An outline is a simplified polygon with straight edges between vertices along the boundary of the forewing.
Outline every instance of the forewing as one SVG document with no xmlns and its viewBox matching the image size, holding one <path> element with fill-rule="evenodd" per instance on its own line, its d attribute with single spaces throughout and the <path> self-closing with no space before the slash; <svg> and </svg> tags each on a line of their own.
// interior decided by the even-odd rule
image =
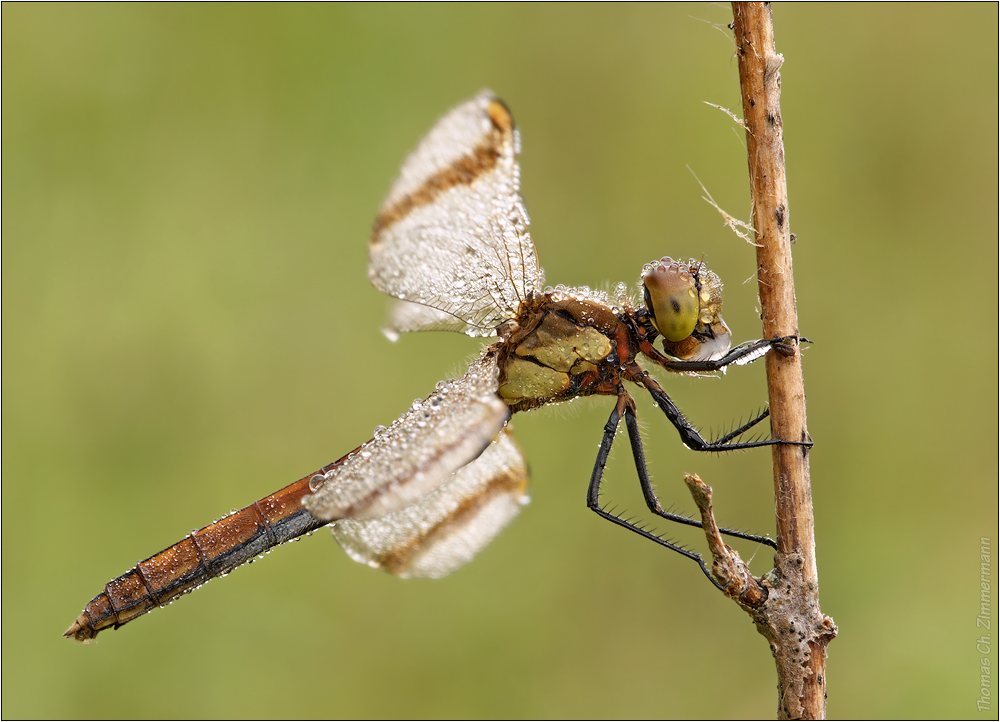
<svg viewBox="0 0 1000 722">
<path fill-rule="evenodd" d="M 352 559 L 403 577 L 443 577 L 470 561 L 510 523 L 527 501 L 526 490 L 528 478 L 526 464 L 519 448 L 505 429 L 479 457 L 457 471 L 438 488 L 409 507 L 376 519 L 338 521 L 331 528 L 336 539 Z"/>
<path fill-rule="evenodd" d="M 486 91 L 443 116 L 406 160 L 375 221 L 370 248 L 369 278 L 379 290 L 403 300 L 422 304 L 448 314 L 477 331 L 478 335 L 490 335 L 501 321 L 515 317 L 520 303 L 540 287 L 541 277 L 524 204 L 519 195 L 518 134 L 510 114 L 502 102 Z"/>
<path fill-rule="evenodd" d="M 497 371 L 495 359 L 489 357 L 475 361 L 463 378 L 440 382 L 435 391 L 423 401 L 419 400 L 390 427 L 362 446 L 342 463 L 314 480 L 315 493 L 305 499 L 304 504 L 312 515 L 326 522 L 346 518 L 361 519 L 382 516 L 411 504 L 444 482 L 457 470 L 479 456 L 497 435 L 510 415 L 509 407 L 497 397 Z"/>
</svg>

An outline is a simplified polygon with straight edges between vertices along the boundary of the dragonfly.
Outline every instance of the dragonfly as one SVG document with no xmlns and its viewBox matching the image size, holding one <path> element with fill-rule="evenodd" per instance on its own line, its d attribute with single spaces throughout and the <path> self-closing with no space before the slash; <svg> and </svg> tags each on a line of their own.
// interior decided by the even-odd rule
<svg viewBox="0 0 1000 722">
<path fill-rule="evenodd" d="M 601 506 L 600 495 L 606 462 L 623 418 L 645 503 L 660 518 L 697 527 L 701 522 L 665 510 L 657 499 L 647 470 L 634 402 L 625 382 L 645 390 L 691 450 L 718 452 L 789 442 L 773 439 L 739 440 L 769 415 L 766 409 L 719 439 L 707 442 L 642 365 L 641 359 L 669 372 L 701 374 L 756 360 L 782 339 L 758 340 L 731 348 L 731 332 L 722 318 L 722 282 L 703 262 L 663 259 L 644 265 L 640 281 L 642 303 L 632 299 L 623 283 L 613 295 L 584 287 L 545 287 L 519 186 L 519 132 L 506 105 L 487 90 L 445 114 L 406 159 L 375 219 L 370 244 L 369 278 L 375 287 L 395 298 L 385 332 L 393 339 L 405 331 L 446 330 L 493 338 L 460 378 L 440 382 L 433 392 L 349 454 L 282 489 L 191 534 L 106 584 L 63 635 L 84 642 L 166 604 L 281 544 L 328 525 L 351 559 L 405 577 L 443 577 L 470 561 L 510 523 L 527 501 L 528 472 L 524 458 L 507 425 L 512 414 L 585 396 L 611 396 L 615 402 L 604 429 L 586 494 L 586 505 L 599 516 L 691 559 L 718 586 L 701 556 Z M 771 539 L 725 528 L 724 533 L 775 547 Z"/>
</svg>

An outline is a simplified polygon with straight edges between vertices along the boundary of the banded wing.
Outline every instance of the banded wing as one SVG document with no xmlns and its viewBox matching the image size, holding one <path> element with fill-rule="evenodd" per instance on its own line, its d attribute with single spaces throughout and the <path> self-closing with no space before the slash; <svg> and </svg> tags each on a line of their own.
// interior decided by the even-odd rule
<svg viewBox="0 0 1000 722">
<path fill-rule="evenodd" d="M 526 502 L 527 470 L 523 455 L 505 428 L 479 457 L 460 469 L 435 490 L 412 505 L 384 516 L 368 520 L 342 519 L 331 526 L 334 537 L 352 559 L 406 578 L 415 577 L 438 578 L 449 574 L 470 561 L 514 518 Z"/>
<path fill-rule="evenodd" d="M 497 369 L 495 357 L 488 355 L 473 363 L 463 378 L 440 382 L 434 392 L 423 401 L 419 400 L 388 429 L 381 432 L 332 469 L 313 478 L 312 487 L 316 492 L 304 500 L 304 506 L 314 517 L 327 522 L 342 519 L 369 519 L 386 515 L 413 504 L 445 482 L 454 472 L 479 457 L 502 429 L 510 414 L 509 408 L 497 395 Z"/>
<path fill-rule="evenodd" d="M 406 160 L 375 220 L 370 247 L 369 278 L 378 289 L 401 300 L 429 307 L 428 313 L 395 312 L 388 331 L 439 329 L 462 330 L 472 335 L 492 335 L 499 322 L 516 317 L 519 305 L 539 289 L 543 280 L 530 234 L 528 215 L 519 194 L 518 133 L 506 106 L 486 90 L 442 117 Z"/>
</svg>

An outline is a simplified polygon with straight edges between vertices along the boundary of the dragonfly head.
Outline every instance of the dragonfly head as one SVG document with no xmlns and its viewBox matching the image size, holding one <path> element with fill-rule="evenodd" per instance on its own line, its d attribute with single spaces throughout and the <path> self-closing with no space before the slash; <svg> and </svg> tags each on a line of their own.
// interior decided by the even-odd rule
<svg viewBox="0 0 1000 722">
<path fill-rule="evenodd" d="M 687 361 L 706 361 L 719 359 L 729 351 L 731 344 L 731 332 L 721 317 L 722 297 L 722 281 L 702 263 L 692 259 L 685 263 L 664 257 L 645 266 L 641 277 L 646 308 L 653 324 L 662 337 L 665 352 L 676 358 Z"/>
</svg>

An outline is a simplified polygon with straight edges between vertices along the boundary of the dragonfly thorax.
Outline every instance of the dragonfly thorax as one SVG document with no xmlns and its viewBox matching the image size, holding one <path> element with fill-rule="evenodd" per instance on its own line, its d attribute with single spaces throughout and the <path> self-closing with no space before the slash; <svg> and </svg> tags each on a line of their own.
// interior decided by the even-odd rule
<svg viewBox="0 0 1000 722">
<path fill-rule="evenodd" d="M 498 393 L 514 410 L 524 410 L 586 393 L 585 389 L 603 376 L 601 368 L 616 359 L 616 340 L 625 330 L 620 319 L 609 306 L 595 300 L 557 294 L 548 294 L 543 297 L 531 319 L 501 344 L 499 360 L 501 375 Z"/>
</svg>

